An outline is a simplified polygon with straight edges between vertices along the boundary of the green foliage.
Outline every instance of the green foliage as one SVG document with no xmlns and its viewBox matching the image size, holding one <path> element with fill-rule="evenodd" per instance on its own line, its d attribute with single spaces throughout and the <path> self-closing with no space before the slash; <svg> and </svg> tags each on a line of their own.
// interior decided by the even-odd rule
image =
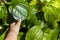
<svg viewBox="0 0 60 40">
<path fill-rule="evenodd" d="M 5 6 L 0 6 L 0 19 L 4 19 L 4 21 L 7 16 L 7 10 Z"/>
<path fill-rule="evenodd" d="M 57 26 L 57 22 L 60 20 L 59 16 L 60 18 L 59 14 L 60 16 L 60 9 L 56 9 L 55 7 L 49 5 L 45 5 L 47 6 L 43 7 L 44 15 L 44 17 L 47 23 L 49 23 L 50 26 L 50 24 L 53 25 Z M 55 26 L 55 28 L 56 28 L 56 27 Z"/>
<path fill-rule="evenodd" d="M 21 3 L 20 4 L 14 7 L 11 14 L 13 15 L 13 16 L 16 20 L 20 19 L 23 20 L 27 17 L 28 13 L 28 9 L 25 4 Z"/>
<path fill-rule="evenodd" d="M 5 38 L 6 33 L 8 29 L 6 30 L 5 31 L 0 37 L 0 40 L 4 40 Z"/>
<path fill-rule="evenodd" d="M 0 40 L 4 40 L 4 39 L 6 35 L 4 34 L 6 34 L 8 30 L 6 31 L 7 28 L 9 28 L 9 24 L 10 24 L 16 20 L 16 22 L 19 18 L 20 19 L 22 20 L 21 27 L 20 31 L 18 35 L 18 40 L 60 40 L 60 0 L 0 0 Z"/>
<path fill-rule="evenodd" d="M 35 26 L 33 27 L 27 32 L 26 36 L 26 40 L 43 40 L 43 32 L 39 26 Z"/>
</svg>

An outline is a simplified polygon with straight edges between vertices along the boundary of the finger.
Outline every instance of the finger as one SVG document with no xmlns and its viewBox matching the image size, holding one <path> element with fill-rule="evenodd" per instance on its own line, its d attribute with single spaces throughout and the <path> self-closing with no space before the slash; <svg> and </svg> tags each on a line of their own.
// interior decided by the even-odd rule
<svg viewBox="0 0 60 40">
<path fill-rule="evenodd" d="M 17 23 L 15 22 L 10 25 L 11 26 L 16 24 Z"/>
<path fill-rule="evenodd" d="M 19 19 L 16 25 L 20 26 L 21 22 L 21 18 L 20 21 Z"/>
</svg>

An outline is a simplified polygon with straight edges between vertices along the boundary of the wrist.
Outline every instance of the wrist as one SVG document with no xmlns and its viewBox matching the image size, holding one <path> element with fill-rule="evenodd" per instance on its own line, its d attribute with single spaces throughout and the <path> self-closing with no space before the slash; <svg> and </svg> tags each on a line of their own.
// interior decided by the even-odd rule
<svg viewBox="0 0 60 40">
<path fill-rule="evenodd" d="M 11 33 L 16 35 L 17 37 L 18 34 L 19 33 L 13 30 L 10 30 Z"/>
<path fill-rule="evenodd" d="M 14 31 L 9 31 L 9 32 L 5 40 L 14 40 L 12 39 L 17 40 L 18 33 L 17 33 Z"/>
</svg>

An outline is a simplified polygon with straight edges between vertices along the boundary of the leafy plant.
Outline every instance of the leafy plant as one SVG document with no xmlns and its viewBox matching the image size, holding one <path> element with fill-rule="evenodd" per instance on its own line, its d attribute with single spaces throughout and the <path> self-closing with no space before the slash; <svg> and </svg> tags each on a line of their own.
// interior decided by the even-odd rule
<svg viewBox="0 0 60 40">
<path fill-rule="evenodd" d="M 17 19 L 21 19 L 22 20 L 21 27 L 20 31 L 18 35 L 18 40 L 60 40 L 60 0 L 0 0 L 0 33 L 1 31 L 0 35 L 0 39 L 3 40 L 5 40 L 3 39 L 7 36 L 4 34 L 6 34 L 8 30 L 5 29 L 9 28 L 9 24 L 11 24 L 13 22 L 19 20 Z"/>
</svg>

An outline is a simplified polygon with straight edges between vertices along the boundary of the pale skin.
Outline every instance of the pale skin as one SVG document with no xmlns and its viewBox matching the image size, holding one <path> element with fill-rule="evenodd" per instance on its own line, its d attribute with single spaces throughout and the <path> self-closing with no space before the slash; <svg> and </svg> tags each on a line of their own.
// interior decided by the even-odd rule
<svg viewBox="0 0 60 40">
<path fill-rule="evenodd" d="M 20 28 L 21 21 L 20 19 L 17 23 L 15 22 L 10 25 L 10 30 L 5 40 L 17 40 L 17 36 L 19 32 Z"/>
</svg>

